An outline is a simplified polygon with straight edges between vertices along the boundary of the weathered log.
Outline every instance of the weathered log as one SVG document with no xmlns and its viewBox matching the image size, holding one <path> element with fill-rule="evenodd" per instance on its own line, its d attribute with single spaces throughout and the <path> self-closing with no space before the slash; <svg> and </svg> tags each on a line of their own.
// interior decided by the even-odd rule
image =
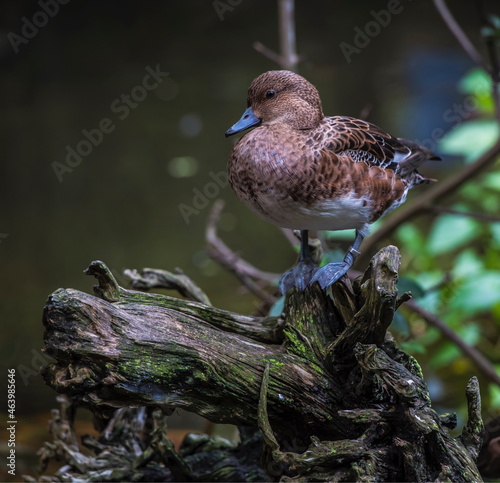
<svg viewBox="0 0 500 483">
<path fill-rule="evenodd" d="M 71 289 L 59 289 L 50 296 L 44 311 L 45 351 L 57 360 L 43 370 L 44 381 L 58 392 L 67 394 L 75 405 L 86 406 L 102 417 L 109 417 L 117 408 L 138 407 L 186 408 L 213 421 L 260 428 L 269 449 L 267 469 L 279 467 L 283 477 L 305 481 L 425 481 L 437 480 L 481 481 L 475 462 L 481 442 L 482 426 L 478 385 L 474 378 L 468 385 L 469 420 L 460 439 L 449 435 L 454 419 L 448 415 L 440 417 L 434 412 L 417 360 L 397 349 L 388 330 L 396 309 L 408 294 L 398 298 L 396 285 L 400 259 L 397 247 L 386 247 L 373 258 L 369 268 L 351 287 L 347 279 L 334 285 L 328 293 L 315 286 L 302 293 L 291 291 L 287 297 L 283 314 L 278 318 L 248 317 L 214 308 L 202 303 L 122 289 L 102 262 L 94 262 L 86 271 L 99 279 L 93 296 Z M 166 458 L 159 443 L 147 450 L 165 465 L 171 464 L 185 480 L 194 478 L 188 462 L 186 468 L 171 453 Z M 182 286 L 202 300 L 204 296 L 183 279 Z"/>
</svg>

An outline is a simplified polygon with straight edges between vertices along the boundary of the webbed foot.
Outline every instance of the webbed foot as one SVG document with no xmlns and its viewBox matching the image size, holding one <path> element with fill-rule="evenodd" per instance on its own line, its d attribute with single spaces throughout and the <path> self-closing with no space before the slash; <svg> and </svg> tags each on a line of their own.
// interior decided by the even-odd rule
<svg viewBox="0 0 500 483">
<path fill-rule="evenodd" d="M 314 272 L 317 268 L 315 261 L 309 257 L 303 260 L 302 260 L 293 268 L 285 273 L 281 278 L 279 284 L 279 289 L 282 295 L 289 291 L 291 288 L 296 287 L 299 291 L 303 292 L 307 286 L 311 284 L 311 278 Z"/>
<path fill-rule="evenodd" d="M 316 282 L 318 282 L 321 288 L 325 289 L 330 286 L 337 281 L 344 275 L 346 274 L 349 269 L 353 265 L 345 262 L 328 263 L 322 267 L 316 269 L 313 275 L 310 280 L 310 286 Z"/>
</svg>

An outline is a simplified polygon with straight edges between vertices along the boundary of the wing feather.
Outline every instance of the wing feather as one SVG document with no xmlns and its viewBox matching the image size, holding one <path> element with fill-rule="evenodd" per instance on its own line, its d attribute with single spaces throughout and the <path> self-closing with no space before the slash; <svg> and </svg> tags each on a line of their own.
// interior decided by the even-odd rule
<svg viewBox="0 0 500 483">
<path fill-rule="evenodd" d="M 357 162 L 364 162 L 371 166 L 376 166 L 386 169 L 390 169 L 403 177 L 415 171 L 423 163 L 430 160 L 435 161 L 441 159 L 430 150 L 411 141 L 400 138 L 395 138 L 387 133 L 377 126 L 366 121 L 341 116 L 327 118 L 328 126 L 328 136 L 329 140 L 328 149 L 338 156 L 347 156 Z"/>
</svg>

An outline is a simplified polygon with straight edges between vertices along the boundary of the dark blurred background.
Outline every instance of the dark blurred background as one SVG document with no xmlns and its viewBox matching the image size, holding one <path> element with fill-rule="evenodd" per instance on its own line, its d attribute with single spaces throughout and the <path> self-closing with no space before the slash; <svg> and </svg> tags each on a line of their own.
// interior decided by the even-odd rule
<svg viewBox="0 0 500 483">
<path fill-rule="evenodd" d="M 55 393 L 43 384 L 36 372 L 44 361 L 42 311 L 47 296 L 61 286 L 90 292 L 94 281 L 82 273 L 92 260 L 104 260 L 123 285 L 126 281 L 120 274 L 126 268 L 156 267 L 171 270 L 179 266 L 205 290 L 216 307 L 251 314 L 258 304 L 254 297 L 239 290 L 234 278 L 205 255 L 204 228 L 214 198 L 227 200 L 219 232 L 229 246 L 263 270 L 282 272 L 294 262 L 295 254 L 280 230 L 259 219 L 238 201 L 229 187 L 220 188 L 196 214 L 182 215 L 179 205 L 192 207 L 196 190 L 203 191 L 213 174 L 223 172 L 234 140 L 224 138 L 225 130 L 238 120 L 246 106 L 246 89 L 254 77 L 277 66 L 252 48 L 254 40 L 278 51 L 277 9 L 274 1 L 161 1 L 146 2 L 73 0 L 58 6 L 58 12 L 21 43 L 24 18 L 32 21 L 44 2 L 5 0 L 0 3 L 0 170 L 0 196 L 1 324 L 0 341 L 2 381 L 6 381 L 6 368 L 17 368 L 17 414 L 20 421 L 18 454 L 34 455 L 38 442 L 49 437 L 46 428 L 50 408 L 56 407 Z M 331 2 L 298 0 L 296 6 L 297 50 L 303 58 L 298 71 L 319 88 L 325 113 L 358 116 L 367 105 L 371 106 L 370 120 L 397 136 L 423 141 L 431 139 L 436 128 L 450 129 L 442 113 L 462 99 L 456 83 L 472 65 L 445 26 L 429 1 L 401 1 L 401 10 L 361 49 L 347 60 L 339 45 L 343 42 L 353 45 L 356 27 L 362 29 L 374 18 L 370 12 L 387 9 L 388 1 Z M 82 131 L 95 129 L 107 117 L 114 127 L 72 170 L 60 171 L 68 152 L 86 138 Z M 482 49 L 477 18 L 470 1 L 452 1 L 453 12 L 473 41 Z M 149 68 L 169 74 L 148 92 L 140 89 Z M 123 96 L 132 93 L 146 97 L 127 109 Z M 32 459 L 23 464 L 18 458 L 18 473 L 34 471 Z M 454 164 L 445 160 L 435 176 L 444 177 Z M 457 403 L 443 394 L 440 403 L 451 408 Z M 495 1 L 485 3 L 490 11 L 499 9 Z M 0 414 L 7 410 L 3 401 Z"/>
</svg>

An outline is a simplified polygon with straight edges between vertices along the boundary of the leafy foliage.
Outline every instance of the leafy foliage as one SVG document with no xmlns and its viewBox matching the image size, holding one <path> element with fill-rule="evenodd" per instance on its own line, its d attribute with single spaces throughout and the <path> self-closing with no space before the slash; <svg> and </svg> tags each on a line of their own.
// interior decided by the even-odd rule
<svg viewBox="0 0 500 483">
<path fill-rule="evenodd" d="M 494 168 L 487 173 L 472 179 L 458 190 L 447 206 L 453 213 L 439 212 L 432 218 L 428 216 L 402 226 L 397 230 L 396 239 L 403 255 L 405 266 L 401 271 L 407 276 L 399 281 L 400 292 L 410 290 L 419 305 L 436 314 L 469 344 L 476 347 L 500 369 L 500 255 L 500 172 L 498 161 Z M 479 69 L 473 69 L 461 81 L 458 87 L 465 97 L 464 105 L 473 106 L 467 117 L 443 137 L 436 149 L 454 169 L 460 169 L 460 165 L 472 162 L 494 144 L 500 134 L 497 122 L 493 119 L 493 100 L 491 94 L 491 82 L 487 74 Z M 440 333 L 415 314 L 403 308 L 402 319 L 392 326 L 393 332 L 405 350 L 413 354 L 426 353 L 428 357 L 426 369 L 431 376 L 433 371 L 441 378 L 441 387 L 453 398 L 457 377 L 466 377 L 479 373 L 454 344 L 443 338 Z M 483 384 L 484 406 L 494 409 L 500 408 L 500 389 L 494 385 Z M 461 156 L 458 161 L 450 157 Z"/>
</svg>

